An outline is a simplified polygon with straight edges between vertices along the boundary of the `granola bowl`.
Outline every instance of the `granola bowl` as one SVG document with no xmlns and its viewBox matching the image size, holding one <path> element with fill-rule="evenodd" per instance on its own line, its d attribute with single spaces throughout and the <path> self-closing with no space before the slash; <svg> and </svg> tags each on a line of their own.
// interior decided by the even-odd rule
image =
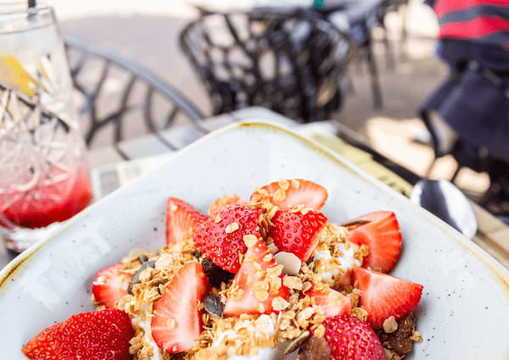
<svg viewBox="0 0 509 360">
<path fill-rule="evenodd" d="M 509 276 L 508 271 L 473 243 L 435 217 L 361 171 L 346 161 L 317 144 L 280 127 L 259 123 L 244 123 L 230 126 L 210 134 L 177 154 L 161 168 L 106 197 L 77 216 L 59 233 L 47 241 L 34 245 L 0 272 L 0 317 L 4 331 L 0 339 L 2 358 L 11 360 L 26 359 L 21 351 L 22 345 L 42 329 L 73 314 L 93 310 L 90 291 L 92 282 L 98 270 L 123 258 L 134 248 L 154 250 L 162 246 L 165 240 L 165 206 L 167 197 L 183 197 L 203 212 L 212 200 L 225 194 L 235 193 L 246 199 L 256 186 L 283 178 L 307 178 L 328 188 L 329 199 L 323 210 L 333 222 L 340 223 L 364 213 L 381 209 L 393 210 L 398 216 L 404 240 L 403 253 L 393 273 L 397 276 L 415 281 L 425 286 L 417 312 L 418 328 L 423 338 L 408 359 L 509 359 L 509 353 Z"/>
</svg>

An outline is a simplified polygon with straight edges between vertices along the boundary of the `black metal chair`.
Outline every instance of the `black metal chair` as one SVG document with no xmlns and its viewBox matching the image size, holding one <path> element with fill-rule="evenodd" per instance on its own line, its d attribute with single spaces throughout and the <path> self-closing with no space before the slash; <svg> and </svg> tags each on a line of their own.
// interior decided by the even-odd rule
<svg viewBox="0 0 509 360">
<path fill-rule="evenodd" d="M 347 32 L 352 39 L 357 48 L 357 60 L 363 61 L 367 64 L 373 100 L 373 108 L 378 109 L 383 108 L 383 98 L 379 75 L 379 68 L 374 51 L 375 40 L 372 33 L 375 28 L 381 28 L 382 39 L 385 49 L 386 63 L 388 68 L 392 69 L 395 68 L 395 57 L 389 40 L 385 23 L 385 18 L 389 13 L 398 11 L 403 7 L 407 5 L 408 0 L 368 0 L 364 1 L 360 0 L 345 0 L 334 2 L 322 9 L 316 9 L 317 13 L 340 28 L 342 31 Z M 402 26 L 402 43 L 406 41 L 407 35 L 406 30 L 406 26 Z M 405 23 L 405 15 L 403 20 Z"/>
<path fill-rule="evenodd" d="M 396 57 L 388 37 L 388 33 L 385 21 L 386 16 L 391 13 L 401 13 L 402 8 L 404 12 L 401 16 L 402 20 L 401 31 L 399 42 L 400 52 L 403 53 L 408 38 L 407 23 L 407 14 L 406 9 L 409 5 L 409 0 L 383 0 L 378 10 L 377 19 L 378 17 L 378 25 L 382 30 L 382 39 L 385 48 L 386 64 L 389 69 L 394 69 L 396 66 Z"/>
<path fill-rule="evenodd" d="M 496 157 L 492 156 L 486 148 L 473 145 L 472 143 L 460 137 L 456 139 L 450 150 L 446 151 L 441 150 L 442 140 L 435 126 L 431 120 L 431 112 L 434 109 L 423 108 L 420 112 L 420 117 L 429 132 L 431 139 L 431 143 L 434 153 L 433 159 L 428 169 L 426 176 L 430 175 L 431 172 L 438 159 L 447 156 L 452 156 L 457 164 L 456 168 L 450 178 L 450 182 L 455 182 L 462 169 L 469 168 L 477 172 L 484 172 L 489 176 L 490 184 L 487 190 L 482 194 L 472 195 L 475 201 L 492 213 L 509 223 L 509 163 Z"/>
<path fill-rule="evenodd" d="M 181 34 L 181 47 L 196 70 L 208 91 L 214 114 L 218 114 L 249 106 L 264 106 L 291 118 L 305 122 L 329 119 L 333 113 L 340 109 L 343 101 L 345 72 L 352 55 L 352 45 L 349 37 L 311 11 L 301 10 L 290 10 L 258 9 L 244 13 L 214 13 L 202 9 L 199 18 L 187 25 Z"/>
<path fill-rule="evenodd" d="M 160 131 L 172 126 L 191 122 L 204 133 L 208 132 L 201 125 L 204 117 L 200 111 L 176 89 L 166 82 L 137 64 L 118 56 L 93 48 L 74 38 L 65 37 L 65 44 L 68 56 L 73 85 L 79 95 L 79 113 L 84 123 L 85 139 L 88 147 L 98 140 L 114 145 L 116 149 L 123 158 L 128 158 L 116 144 L 127 139 L 126 130 L 129 126 L 129 133 L 137 136 L 147 133 L 154 133 L 163 144 L 175 151 L 176 146 L 160 135 Z"/>
</svg>

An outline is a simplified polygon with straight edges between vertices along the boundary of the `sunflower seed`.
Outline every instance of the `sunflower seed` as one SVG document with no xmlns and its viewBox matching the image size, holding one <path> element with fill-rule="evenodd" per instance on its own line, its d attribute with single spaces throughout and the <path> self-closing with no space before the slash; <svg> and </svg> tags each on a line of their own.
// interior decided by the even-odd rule
<svg viewBox="0 0 509 360">
<path fill-rule="evenodd" d="M 295 351 L 300 348 L 300 347 L 304 342 L 304 341 L 308 339 L 310 335 L 310 332 L 306 330 L 307 331 L 304 331 L 298 336 L 294 339 L 290 341 L 284 350 L 284 354 L 287 355 L 294 352 Z"/>
</svg>

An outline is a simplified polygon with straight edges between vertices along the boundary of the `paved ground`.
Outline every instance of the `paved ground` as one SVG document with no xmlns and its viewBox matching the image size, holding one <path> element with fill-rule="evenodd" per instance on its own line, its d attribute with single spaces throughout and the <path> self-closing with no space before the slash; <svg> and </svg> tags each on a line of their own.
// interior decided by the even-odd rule
<svg viewBox="0 0 509 360">
<path fill-rule="evenodd" d="M 427 167 L 431 154 L 429 149 L 411 143 L 409 139 L 420 124 L 415 118 L 417 108 L 445 75 L 445 69 L 434 55 L 434 38 L 436 25 L 431 11 L 416 1 L 409 11 L 408 26 L 411 36 L 407 44 L 405 58 L 398 56 L 396 69 L 390 70 L 385 65 L 385 53 L 381 46 L 377 47 L 385 105 L 382 111 L 374 111 L 371 106 L 371 96 L 365 69 L 362 65 L 352 67 L 354 91 L 348 99 L 345 108 L 338 116 L 338 120 L 368 136 L 378 149 L 422 174 Z M 142 3 L 136 0 L 81 1 L 53 0 L 60 18 L 64 32 L 81 38 L 101 48 L 107 49 L 139 62 L 158 74 L 178 88 L 198 105 L 206 113 L 210 112 L 206 95 L 197 78 L 182 55 L 178 46 L 178 32 L 194 13 L 182 0 L 150 0 Z M 462 177 L 465 186 L 479 189 L 486 185 L 485 178 L 466 173 Z M 397 38 L 401 18 L 395 15 L 388 19 L 392 39 Z M 449 174 L 453 163 L 446 158 L 433 175 L 440 177 Z M 399 54 L 401 49 L 394 49 Z"/>
</svg>

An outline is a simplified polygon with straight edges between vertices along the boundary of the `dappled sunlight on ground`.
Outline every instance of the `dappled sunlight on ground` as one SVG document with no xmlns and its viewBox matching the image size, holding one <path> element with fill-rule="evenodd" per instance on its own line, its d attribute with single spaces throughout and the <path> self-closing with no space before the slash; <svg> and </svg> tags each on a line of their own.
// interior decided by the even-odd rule
<svg viewBox="0 0 509 360">
<path fill-rule="evenodd" d="M 366 126 L 366 133 L 373 147 L 386 156 L 397 161 L 398 163 L 420 175 L 425 176 L 430 166 L 433 156 L 433 152 L 431 148 L 413 141 L 414 137 L 418 132 L 423 130 L 424 126 L 419 119 L 408 119 L 398 120 L 382 117 L 375 117 L 368 120 Z M 489 180 L 487 174 L 479 174 L 468 169 L 463 169 L 458 176 L 457 183 L 461 188 L 473 193 L 479 193 L 485 191 L 489 184 Z M 428 177 L 435 179 L 450 179 L 456 167 L 456 163 L 452 157 L 448 156 L 438 160 L 435 164 Z"/>
</svg>

